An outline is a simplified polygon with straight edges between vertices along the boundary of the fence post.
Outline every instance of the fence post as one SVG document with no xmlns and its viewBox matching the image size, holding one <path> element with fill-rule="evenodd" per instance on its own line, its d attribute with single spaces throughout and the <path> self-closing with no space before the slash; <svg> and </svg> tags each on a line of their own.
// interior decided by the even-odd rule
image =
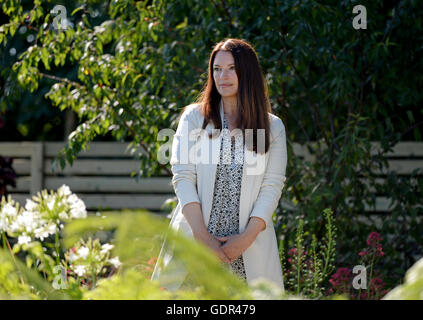
<svg viewBox="0 0 423 320">
<path fill-rule="evenodd" d="M 43 142 L 33 142 L 32 144 L 33 146 L 31 156 L 31 186 L 30 191 L 32 197 L 42 190 L 43 186 L 43 170 L 44 150 L 44 146 Z"/>
</svg>

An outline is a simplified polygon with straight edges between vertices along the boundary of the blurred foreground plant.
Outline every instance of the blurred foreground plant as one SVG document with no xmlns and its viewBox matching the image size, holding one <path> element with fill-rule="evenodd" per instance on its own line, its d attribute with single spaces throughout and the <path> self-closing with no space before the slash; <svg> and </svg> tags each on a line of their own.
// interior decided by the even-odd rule
<svg viewBox="0 0 423 320">
<path fill-rule="evenodd" d="M 386 295 L 384 296 L 382 300 L 423 300 L 423 258 L 420 258 L 406 273 L 405 278 L 405 282 L 395 288 Z"/>
</svg>

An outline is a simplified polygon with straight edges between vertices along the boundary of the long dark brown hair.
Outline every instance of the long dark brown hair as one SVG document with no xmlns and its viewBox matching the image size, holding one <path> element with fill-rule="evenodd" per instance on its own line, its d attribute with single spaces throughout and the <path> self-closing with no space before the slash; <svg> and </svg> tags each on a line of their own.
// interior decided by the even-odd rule
<svg viewBox="0 0 423 320">
<path fill-rule="evenodd" d="M 253 151 L 257 153 L 257 129 L 265 129 L 265 153 L 269 150 L 270 121 L 268 113 L 272 113 L 267 86 L 257 55 L 253 47 L 246 41 L 242 39 L 231 38 L 227 38 L 215 45 L 211 53 L 208 70 L 208 79 L 196 102 L 202 105 L 202 113 L 205 118 L 201 129 L 205 129 L 208 123 L 212 121 L 215 129 L 222 130 L 223 126 L 220 116 L 220 104 L 221 96 L 217 90 L 213 75 L 213 65 L 217 51 L 226 51 L 231 53 L 234 59 L 236 72 L 238 78 L 237 107 L 238 113 L 236 123 L 236 127 L 241 129 L 244 137 L 244 145 L 246 140 L 245 129 L 252 129 L 253 135 Z M 209 138 L 215 138 L 210 133 Z"/>
</svg>

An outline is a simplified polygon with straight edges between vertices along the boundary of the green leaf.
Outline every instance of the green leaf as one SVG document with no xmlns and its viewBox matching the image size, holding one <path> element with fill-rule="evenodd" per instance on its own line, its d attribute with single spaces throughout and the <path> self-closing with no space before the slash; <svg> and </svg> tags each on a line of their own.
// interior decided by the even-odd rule
<svg viewBox="0 0 423 320">
<path fill-rule="evenodd" d="M 49 53 L 47 49 L 48 48 L 43 47 L 41 50 L 41 60 L 42 60 L 44 65 L 47 70 L 50 70 L 49 61 Z"/>
<path fill-rule="evenodd" d="M 188 19 L 187 16 L 185 16 L 184 21 L 178 24 L 178 25 L 174 28 L 178 30 L 179 29 L 187 28 L 186 27 L 188 23 Z M 150 22 L 149 29 L 152 28 L 150 27 L 151 23 Z"/>
<path fill-rule="evenodd" d="M 84 5 L 82 6 L 81 6 L 77 8 L 72 11 L 71 16 L 72 16 L 76 13 L 84 9 L 85 5 Z"/>
<path fill-rule="evenodd" d="M 407 115 L 410 122 L 410 123 L 414 123 L 415 122 L 414 119 L 412 111 L 408 110 L 407 111 Z"/>
</svg>

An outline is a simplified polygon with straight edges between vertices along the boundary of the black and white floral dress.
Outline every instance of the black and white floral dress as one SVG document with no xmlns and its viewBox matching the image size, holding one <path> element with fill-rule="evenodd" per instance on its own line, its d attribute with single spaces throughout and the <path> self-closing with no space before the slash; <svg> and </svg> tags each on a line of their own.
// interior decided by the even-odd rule
<svg viewBox="0 0 423 320">
<path fill-rule="evenodd" d="M 218 237 L 227 236 L 239 233 L 239 207 L 243 167 L 244 161 L 244 147 L 242 133 L 240 132 L 231 139 L 226 118 L 224 116 L 223 127 L 228 130 L 223 130 L 222 142 L 220 149 L 220 159 L 217 165 L 216 178 L 215 182 L 213 200 L 210 218 L 208 225 L 208 230 L 213 236 Z M 244 263 L 242 255 L 236 260 L 229 264 L 231 270 L 246 282 L 246 276 Z"/>
</svg>

